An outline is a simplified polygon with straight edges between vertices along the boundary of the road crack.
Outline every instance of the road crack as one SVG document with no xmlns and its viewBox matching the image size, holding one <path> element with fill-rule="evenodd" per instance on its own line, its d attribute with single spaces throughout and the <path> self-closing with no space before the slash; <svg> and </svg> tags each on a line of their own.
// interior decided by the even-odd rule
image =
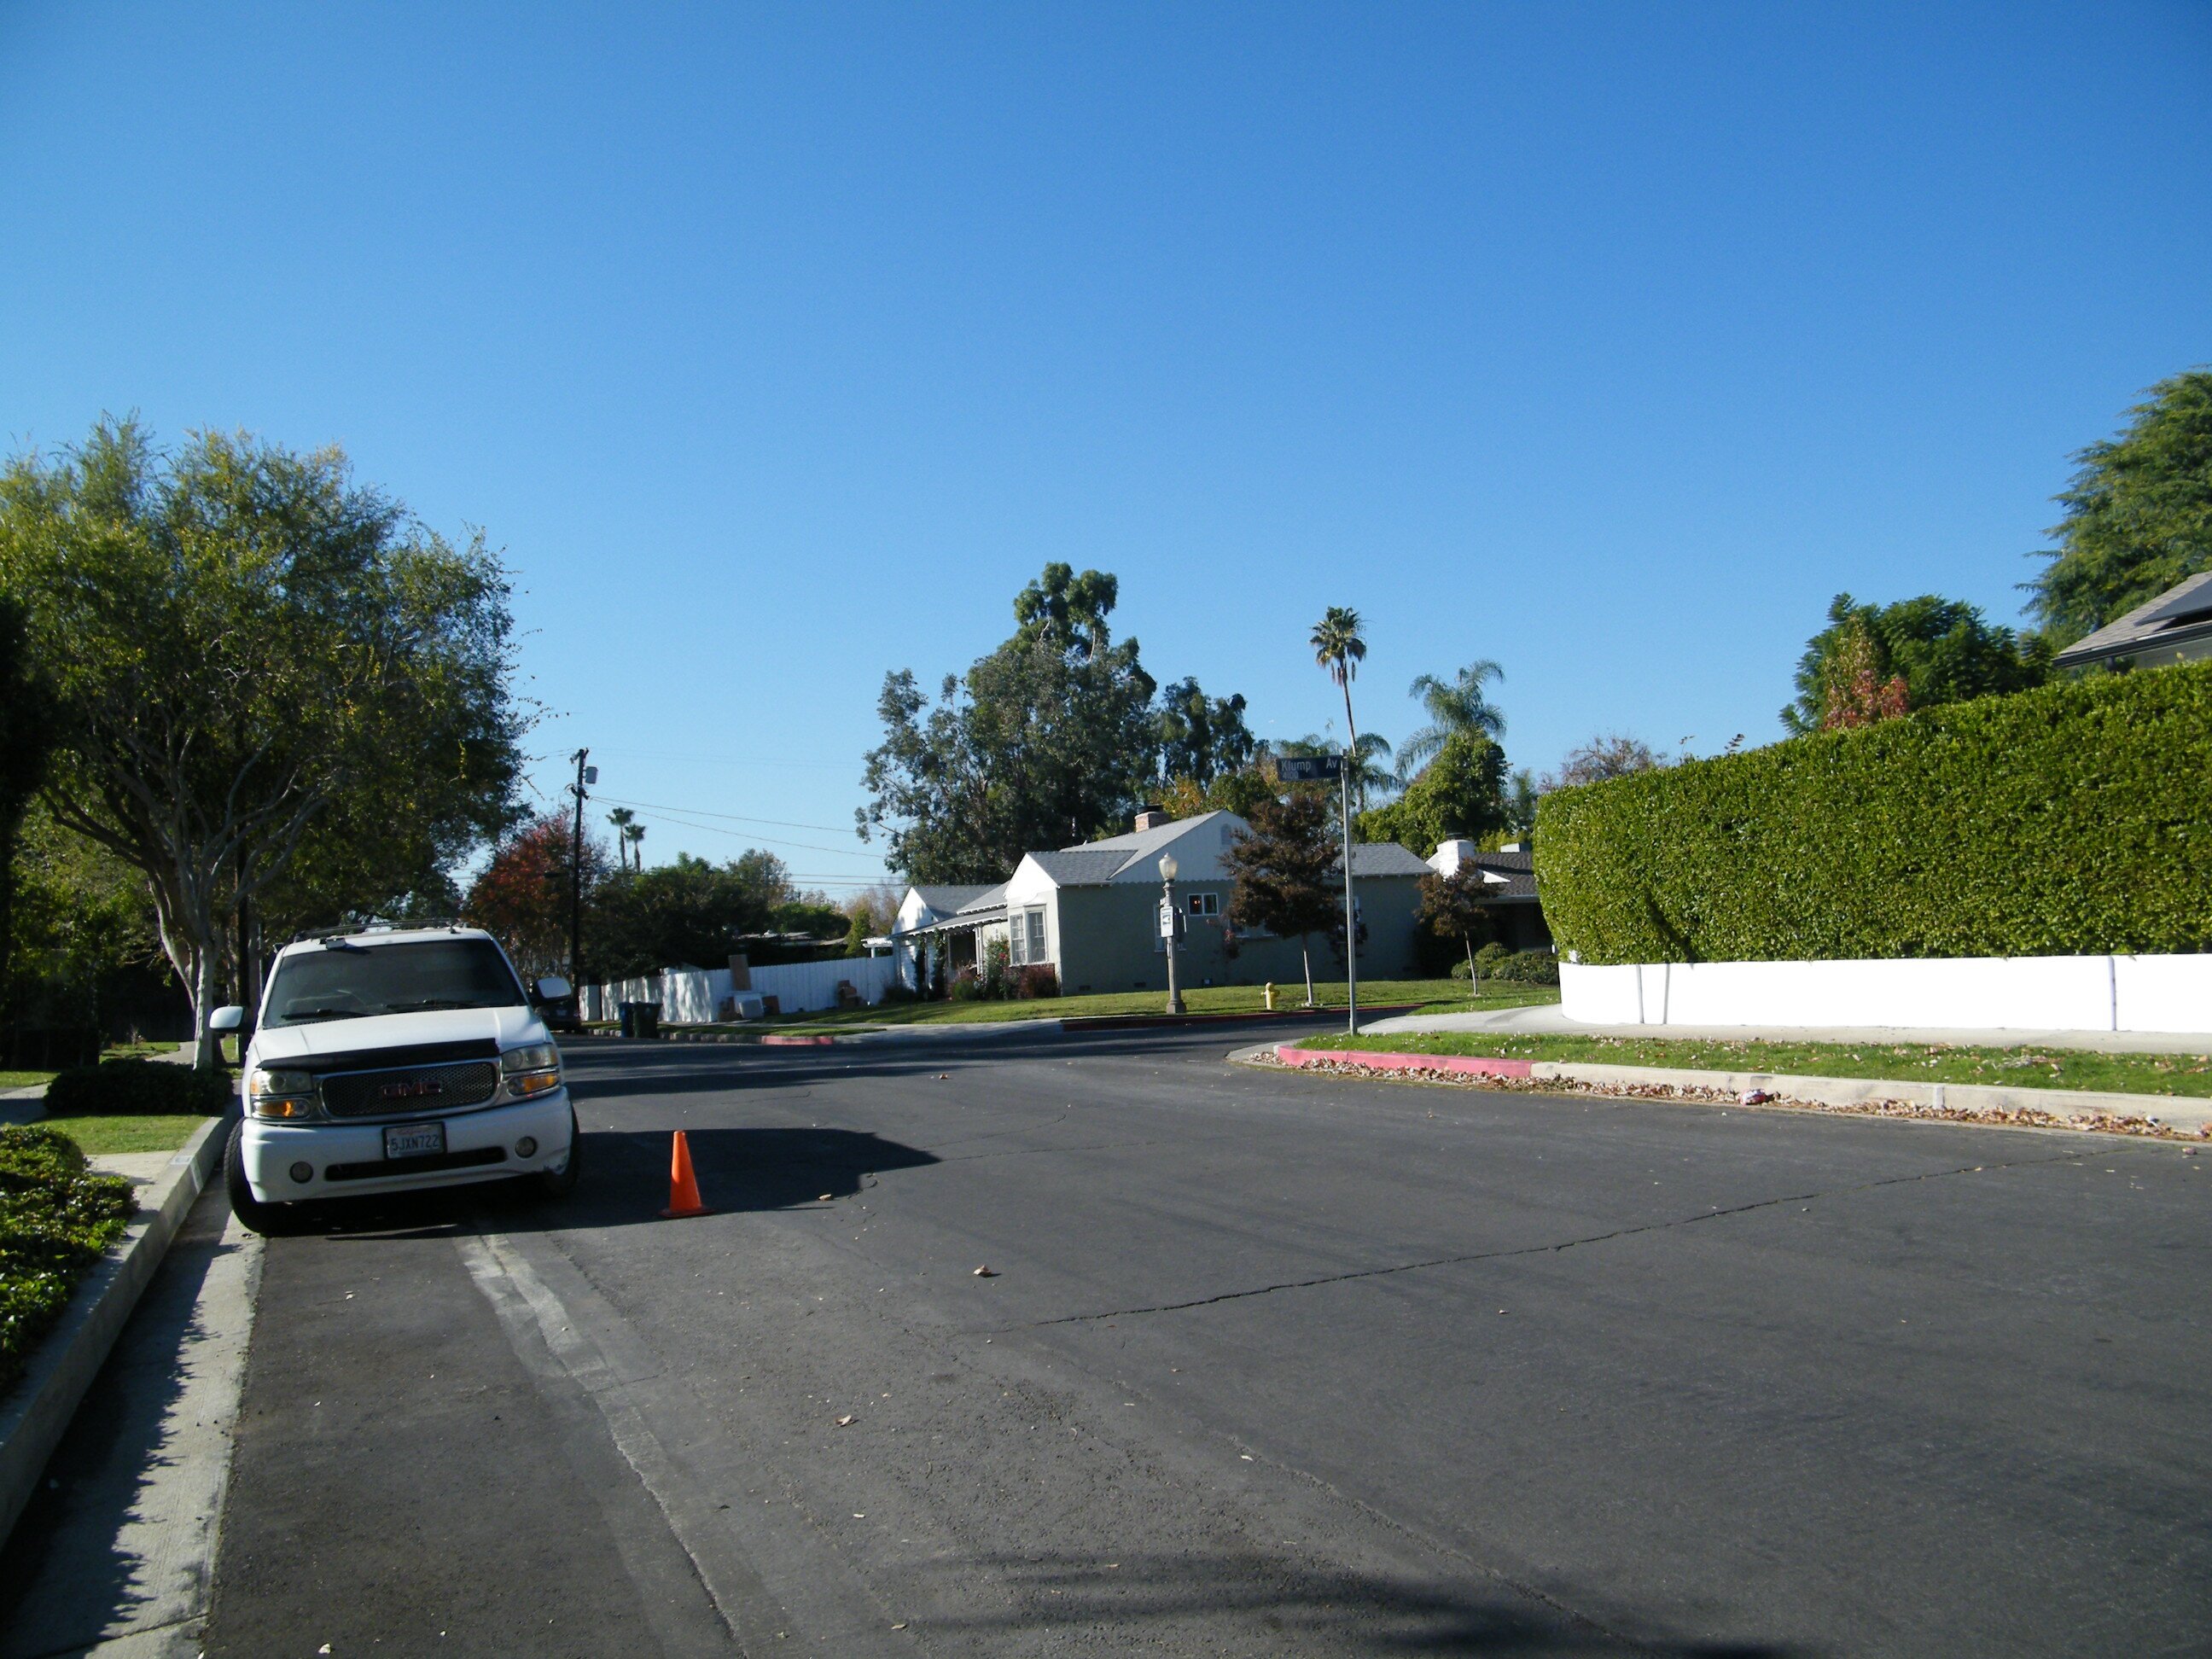
<svg viewBox="0 0 2212 1659">
<path fill-rule="evenodd" d="M 2083 1154 L 2071 1153 L 2056 1158 L 1988 1164 L 1886 1178 L 1836 1189 L 1781 1195 L 1727 1207 L 1546 1243 L 1456 1254 L 1385 1266 L 1313 1276 L 1182 1301 L 1059 1316 L 1000 1328 L 1000 1333 L 1183 1310 L 1298 1290 L 1415 1273 L 1444 1267 L 1553 1254 L 1762 1211 L 1792 1203 L 1805 1204 L 1848 1197 L 1878 1189 L 1972 1174 L 2086 1162 Z"/>
</svg>

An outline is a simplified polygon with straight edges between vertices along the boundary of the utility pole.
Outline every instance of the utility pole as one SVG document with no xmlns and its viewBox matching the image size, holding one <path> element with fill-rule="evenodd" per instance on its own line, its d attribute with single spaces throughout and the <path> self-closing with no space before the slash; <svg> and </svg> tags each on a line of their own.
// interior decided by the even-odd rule
<svg viewBox="0 0 2212 1659">
<path fill-rule="evenodd" d="M 577 769 L 576 781 L 572 787 L 574 801 L 571 873 L 571 913 L 569 935 L 569 980 L 580 1004 L 582 990 L 582 968 L 580 957 L 581 830 L 587 785 L 596 782 L 597 769 L 586 766 L 589 749 L 581 747 L 573 757 Z"/>
<path fill-rule="evenodd" d="M 1356 942 L 1357 916 L 1352 872 L 1353 848 L 1349 788 L 1354 761 L 1352 750 L 1346 750 L 1340 769 L 1346 937 L 1346 956 L 1347 973 L 1348 1032 L 1357 1035 L 1357 993 Z"/>
</svg>

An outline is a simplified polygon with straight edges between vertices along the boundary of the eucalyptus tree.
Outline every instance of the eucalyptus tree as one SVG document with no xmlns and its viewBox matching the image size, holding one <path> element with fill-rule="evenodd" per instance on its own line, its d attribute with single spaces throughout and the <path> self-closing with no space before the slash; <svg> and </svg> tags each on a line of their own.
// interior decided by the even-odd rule
<svg viewBox="0 0 2212 1659">
<path fill-rule="evenodd" d="M 884 739 L 866 757 L 864 782 L 871 801 L 856 813 L 856 831 L 864 841 L 884 836 L 889 866 L 925 884 L 1005 880 L 1027 850 L 1067 845 L 1121 829 L 1158 779 L 1157 684 L 1141 665 L 1136 640 L 1113 641 L 1106 621 L 1116 592 L 1113 577 L 1054 564 L 1016 599 L 1016 634 L 959 677 L 946 676 L 933 704 L 909 670 L 887 673 L 878 705 Z"/>
<path fill-rule="evenodd" d="M 342 452 L 295 453 L 242 435 L 196 433 L 172 456 L 160 456 L 136 422 L 101 422 L 82 446 L 50 460 L 33 452 L 0 471 L 0 583 L 24 604 L 30 650 L 53 686 L 55 759 L 42 793 L 55 819 L 108 849 L 147 880 L 163 949 L 194 1000 L 202 1066 L 216 1061 L 208 1018 L 219 997 L 228 911 L 281 880 L 320 831 L 345 830 L 324 866 L 339 881 L 387 873 L 362 842 L 403 824 L 438 826 L 422 848 L 450 849 L 507 821 L 527 715 L 513 700 L 508 581 L 480 533 L 453 547 L 380 492 L 355 484 Z"/>
<path fill-rule="evenodd" d="M 2066 510 L 2063 520 L 2050 532 L 2059 544 L 2044 554 L 2047 566 L 2029 585 L 2033 611 L 2053 648 L 2062 648 L 2196 573 L 2212 568 L 2212 369 L 2198 368 L 2175 375 L 2153 386 L 2122 434 L 2081 450 L 2071 484 L 2057 499 Z"/>
<path fill-rule="evenodd" d="M 1455 734 L 1473 732 L 1496 740 L 1503 736 L 1507 724 L 1503 712 L 1486 696 L 1486 685 L 1504 681 L 1503 669 L 1492 659 L 1480 659 L 1460 669 L 1449 682 L 1425 673 L 1415 678 L 1407 695 L 1419 699 L 1431 723 L 1413 732 L 1398 747 L 1397 768 L 1400 779 L 1409 779 L 1441 750 L 1448 738 Z"/>
</svg>

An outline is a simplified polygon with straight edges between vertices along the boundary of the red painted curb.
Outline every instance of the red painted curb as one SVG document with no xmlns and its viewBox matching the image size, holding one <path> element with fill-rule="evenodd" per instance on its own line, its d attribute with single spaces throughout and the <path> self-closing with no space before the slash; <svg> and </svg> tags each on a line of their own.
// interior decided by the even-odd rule
<svg viewBox="0 0 2212 1659">
<path fill-rule="evenodd" d="M 1287 1043 L 1276 1046 L 1277 1059 L 1287 1066 L 1303 1066 L 1319 1062 L 1334 1062 L 1376 1071 L 1424 1070 L 1518 1079 L 1531 1077 L 1533 1062 L 1498 1057 L 1437 1055 L 1373 1051 L 1334 1051 L 1304 1048 Z"/>
</svg>

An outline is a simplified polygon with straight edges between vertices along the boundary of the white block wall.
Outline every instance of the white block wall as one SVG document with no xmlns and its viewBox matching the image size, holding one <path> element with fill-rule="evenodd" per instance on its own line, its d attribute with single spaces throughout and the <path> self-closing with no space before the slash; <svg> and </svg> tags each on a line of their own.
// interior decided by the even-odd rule
<svg viewBox="0 0 2212 1659">
<path fill-rule="evenodd" d="M 586 995 L 586 1018 L 613 1019 L 622 1001 L 659 1002 L 664 1024 L 706 1024 L 718 1019 L 722 1005 L 732 996 L 732 975 L 726 969 L 665 969 L 658 975 L 592 988 Z M 783 1013 L 834 1009 L 838 983 L 850 982 L 869 1005 L 881 1000 L 896 970 L 890 957 L 873 957 L 751 968 L 751 988 L 757 993 L 775 995 Z"/>
<path fill-rule="evenodd" d="M 2015 1029 L 2122 1032 L 2212 1033 L 2212 955 L 1632 964 L 1613 966 L 1561 963 L 1563 1012 L 1571 1019 L 1594 1024 Z"/>
</svg>

